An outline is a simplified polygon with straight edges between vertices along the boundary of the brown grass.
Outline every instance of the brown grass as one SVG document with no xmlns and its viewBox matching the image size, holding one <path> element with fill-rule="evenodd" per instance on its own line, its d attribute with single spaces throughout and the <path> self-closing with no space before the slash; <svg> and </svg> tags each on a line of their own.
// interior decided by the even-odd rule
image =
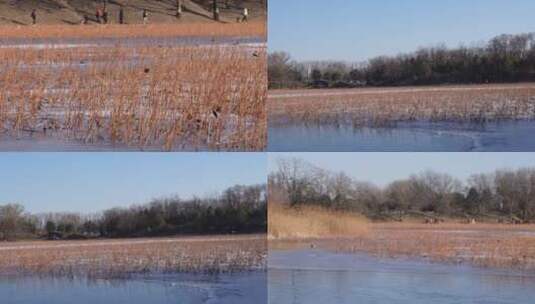
<svg viewBox="0 0 535 304">
<path fill-rule="evenodd" d="M 194 272 L 208 272 L 212 273 L 244 271 L 265 269 L 267 252 L 266 238 L 263 234 L 252 236 L 232 236 L 138 239 L 77 241 L 41 241 L 8 243 L 0 244 L 0 273 L 60 275 L 120 276 L 133 273 Z"/>
<path fill-rule="evenodd" d="M 535 119 L 535 83 L 524 83 L 522 84 L 449 86 L 435 87 L 375 88 L 341 90 L 284 90 L 270 91 L 268 101 L 269 124 L 306 123 L 326 124 L 349 123 L 357 127 L 362 126 L 381 126 L 403 121 L 441 121 L 474 122 L 492 121 L 508 119 Z"/>
<path fill-rule="evenodd" d="M 291 208 L 275 204 L 270 204 L 268 211 L 268 235 L 270 239 L 286 239 L 319 238 L 361 237 L 367 234 L 368 230 L 368 224 L 366 219 L 358 215 L 326 210 L 318 207 L 307 207 Z"/>
<path fill-rule="evenodd" d="M 248 36 L 261 37 L 266 37 L 266 22 L 260 21 L 245 23 L 200 23 L 178 24 L 157 24 L 143 25 L 139 24 L 123 25 L 81 25 L 77 26 L 59 25 L 17 26 L 0 26 L 0 40 L 8 38 L 21 38 L 25 39 L 46 38 L 54 38 L 58 39 L 67 38 L 123 38 L 146 37 L 172 37 L 195 36 L 211 36 L 216 37 L 233 36 L 244 37 Z"/>
<path fill-rule="evenodd" d="M 267 92 L 266 53 L 264 48 L 260 49 L 257 57 L 252 56 L 253 51 L 244 46 L 216 46 L 176 46 L 172 47 L 142 46 L 86 47 L 31 49 L 0 48 L 0 128 L 0 133 L 13 137 L 34 136 L 51 137 L 91 144 L 109 143 L 120 146 L 159 150 L 263 150 L 266 143 L 266 116 L 265 103 Z"/>
</svg>

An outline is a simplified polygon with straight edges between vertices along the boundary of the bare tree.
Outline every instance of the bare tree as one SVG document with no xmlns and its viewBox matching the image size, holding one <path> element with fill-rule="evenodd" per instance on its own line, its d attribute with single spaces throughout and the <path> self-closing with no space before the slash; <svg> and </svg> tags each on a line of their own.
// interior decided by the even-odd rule
<svg viewBox="0 0 535 304">
<path fill-rule="evenodd" d="M 301 80 L 301 76 L 300 72 L 296 69 L 296 65 L 291 59 L 290 54 L 283 52 L 275 52 L 268 55 L 268 70 L 269 86 L 270 88 L 293 87 L 299 85 Z"/>
<path fill-rule="evenodd" d="M 535 221 L 535 168 L 528 168 L 513 170 L 499 170 L 493 173 L 474 174 L 464 183 L 446 174 L 429 171 L 414 175 L 409 178 L 395 181 L 382 188 L 369 183 L 356 181 L 343 172 L 333 173 L 314 166 L 300 159 L 294 158 L 283 158 L 278 160 L 278 168 L 269 174 L 269 182 L 270 200 L 295 206 L 303 204 L 319 205 L 327 208 L 360 212 L 368 216 L 381 218 L 395 216 L 401 217 L 404 213 L 416 213 L 431 216 L 477 216 L 502 217 L 507 216 L 512 221 L 521 223 Z"/>
</svg>

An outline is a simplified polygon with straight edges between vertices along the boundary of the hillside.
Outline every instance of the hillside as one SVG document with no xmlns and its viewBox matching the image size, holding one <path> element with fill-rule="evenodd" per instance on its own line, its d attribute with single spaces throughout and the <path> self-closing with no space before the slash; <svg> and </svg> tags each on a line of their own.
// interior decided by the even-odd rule
<svg viewBox="0 0 535 304">
<path fill-rule="evenodd" d="M 10 24 L 27 25 L 32 23 L 31 12 L 36 9 L 38 24 L 80 24 L 86 14 L 89 19 L 89 23 L 96 23 L 95 13 L 98 7 L 102 7 L 103 1 L 99 0 L 0 0 L 0 24 Z M 179 19 L 175 17 L 176 11 L 176 0 L 108 0 L 107 8 L 110 23 L 118 23 L 119 8 L 123 4 L 125 17 L 125 22 L 131 24 L 142 23 L 142 12 L 145 8 L 149 13 L 149 23 L 198 22 L 213 22 L 211 9 L 212 5 L 212 0 L 183 0 L 183 16 Z M 244 7 L 248 9 L 250 20 L 266 20 L 266 0 L 219 0 L 222 22 L 235 22 L 241 15 Z"/>
</svg>

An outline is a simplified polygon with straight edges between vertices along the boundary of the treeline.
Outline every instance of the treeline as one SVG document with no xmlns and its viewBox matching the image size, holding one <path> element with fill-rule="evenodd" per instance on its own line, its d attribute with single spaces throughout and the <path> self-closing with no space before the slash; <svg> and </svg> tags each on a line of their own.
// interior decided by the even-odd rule
<svg viewBox="0 0 535 304">
<path fill-rule="evenodd" d="M 269 175 L 269 203 L 284 203 L 296 206 L 305 204 L 318 205 L 326 208 L 361 213 L 373 219 L 400 219 L 404 216 L 411 215 L 425 216 L 496 219 L 498 221 L 521 223 L 535 222 L 535 167 L 516 170 L 501 170 L 488 174 L 474 174 L 465 183 L 448 175 L 429 171 L 393 182 L 384 187 L 379 187 L 370 183 L 356 181 L 343 173 L 332 173 L 313 166 L 299 159 L 281 159 L 277 170 Z"/>
<path fill-rule="evenodd" d="M 21 238 L 29 238 L 44 237 L 52 239 L 76 239 L 106 237 L 129 237 L 162 236 L 182 234 L 218 234 L 241 233 L 262 233 L 267 231 L 267 204 L 266 185 L 256 185 L 252 186 L 235 186 L 226 190 L 218 196 L 207 198 L 196 198 L 185 200 L 175 197 L 156 199 L 145 205 L 126 208 L 113 208 L 96 215 L 84 215 L 73 213 L 59 213 L 35 215 L 25 212 L 22 206 L 15 204 L 0 206 L 0 240 L 11 240 Z"/>
<path fill-rule="evenodd" d="M 396 86 L 419 85 L 502 83 L 535 81 L 535 33 L 515 35 L 503 35 L 495 37 L 484 45 L 451 49 L 441 46 L 420 49 L 412 53 L 393 56 L 380 56 L 358 65 L 341 62 L 325 62 L 299 63 L 291 60 L 288 54 L 279 52 L 270 54 L 268 62 L 269 66 L 269 88 L 286 88 L 310 86 L 317 87 Z"/>
</svg>

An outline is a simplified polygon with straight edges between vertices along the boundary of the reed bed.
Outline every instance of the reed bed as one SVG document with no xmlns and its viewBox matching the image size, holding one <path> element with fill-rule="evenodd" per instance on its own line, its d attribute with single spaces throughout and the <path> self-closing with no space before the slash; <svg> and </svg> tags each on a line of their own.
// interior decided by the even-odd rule
<svg viewBox="0 0 535 304">
<path fill-rule="evenodd" d="M 439 122 L 480 123 L 504 120 L 530 120 L 535 119 L 535 83 L 513 84 L 448 86 L 395 88 L 375 88 L 327 90 L 285 90 L 271 91 L 268 100 L 269 125 L 302 124 L 348 124 L 358 127 L 373 127 L 394 126 L 398 122 L 422 121 Z"/>
<path fill-rule="evenodd" d="M 244 236 L 195 237 L 177 238 L 105 240 L 79 241 L 43 241 L 8 243 L 0 246 L 0 273 L 8 274 L 68 276 L 114 277 L 140 273 L 223 273 L 245 271 L 262 270 L 266 268 L 267 245 L 265 236 L 261 235 Z"/>
<path fill-rule="evenodd" d="M 175 24 L 156 24 L 144 25 L 140 24 L 118 25 L 81 25 L 77 26 L 55 25 L 23 26 L 11 26 L 13 25 L 0 26 L 1 37 L 0 42 L 4 39 L 22 38 L 27 39 L 36 39 L 55 38 L 59 39 L 68 38 L 124 38 L 147 37 L 172 37 L 195 36 L 206 36 L 221 37 L 226 36 L 245 37 L 249 36 L 256 37 L 266 37 L 266 22 L 259 21 L 244 23 L 208 23 L 204 22 Z"/>
<path fill-rule="evenodd" d="M 265 103 L 267 92 L 267 76 L 265 72 L 266 54 L 265 47 L 252 48 L 239 45 L 174 46 L 140 45 L 133 47 L 119 44 L 113 47 L 79 46 L 64 48 L 0 48 L 0 134 L 13 138 L 30 137 L 51 137 L 95 145 L 110 143 L 120 147 L 133 147 L 137 149 L 171 150 L 263 150 L 266 142 L 266 116 Z"/>
<path fill-rule="evenodd" d="M 349 238 L 321 238 L 303 239 L 295 241 L 284 240 L 270 244 L 270 248 L 286 249 L 291 248 L 301 248 L 313 244 L 317 247 L 340 252 L 363 253 L 386 258 L 415 258 L 444 263 L 464 263 L 477 266 L 531 271 L 535 271 L 535 225 L 523 225 L 481 224 L 445 224 L 431 225 L 411 223 L 375 223 L 370 225 L 369 233 L 364 236 Z"/>
<path fill-rule="evenodd" d="M 281 240 L 286 239 L 319 238 L 360 237 L 368 234 L 368 221 L 363 217 L 359 215 L 327 210 L 319 207 L 303 206 L 296 208 L 290 208 L 280 205 L 274 204 L 270 204 L 268 211 L 268 238 Z"/>
</svg>

